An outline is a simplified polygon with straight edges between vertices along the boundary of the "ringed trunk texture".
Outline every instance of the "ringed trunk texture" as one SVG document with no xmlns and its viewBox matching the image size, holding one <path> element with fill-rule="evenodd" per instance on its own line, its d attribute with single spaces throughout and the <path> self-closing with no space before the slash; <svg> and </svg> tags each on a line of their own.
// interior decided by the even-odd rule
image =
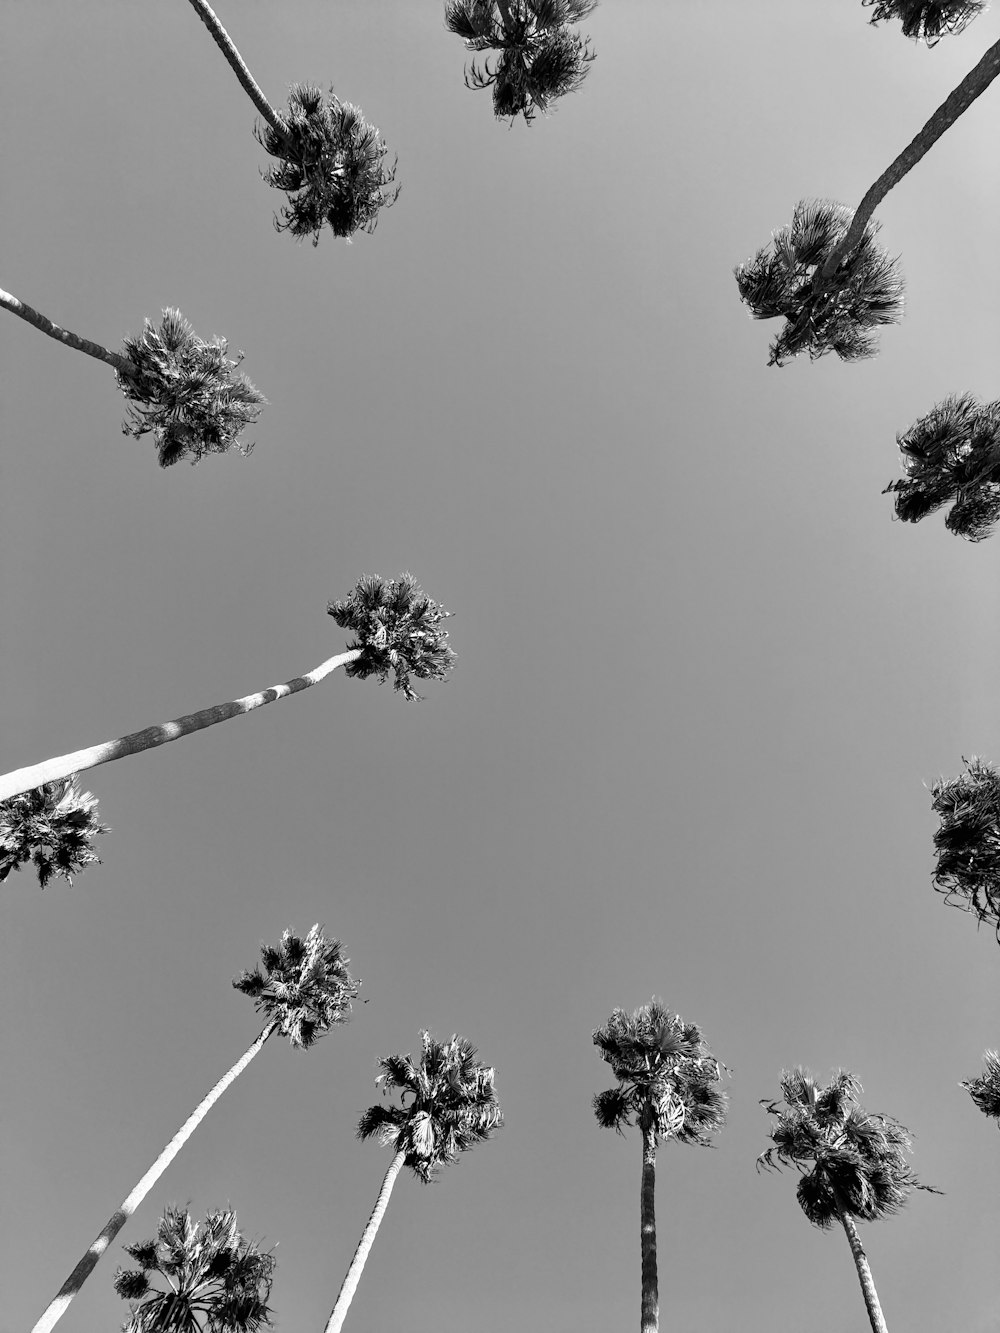
<svg viewBox="0 0 1000 1333">
<path fill-rule="evenodd" d="M 396 1154 L 387 1171 L 371 1215 L 357 1248 L 326 1326 L 325 1333 L 339 1333 L 359 1283 L 367 1259 L 388 1204 L 395 1181 L 405 1162 L 406 1153 L 401 1151 Z"/>
<path fill-rule="evenodd" d="M 0 288 L 0 304 L 7 309 L 52 338 L 75 350 L 82 352 L 111 366 L 127 378 L 133 378 L 135 371 L 131 361 L 119 353 L 113 352 L 101 345 L 79 336 L 59 326 L 42 314 L 9 293 Z"/>
<path fill-rule="evenodd" d="M 192 5 L 208 29 L 236 75 L 241 85 L 250 97 L 259 112 L 278 134 L 287 139 L 287 125 L 270 104 L 216 15 L 206 0 L 191 0 Z"/>
<path fill-rule="evenodd" d="M 887 194 L 919 161 L 943 134 L 986 89 L 1000 72 L 1000 41 L 990 47 L 978 63 L 944 101 L 910 143 L 869 189 L 857 209 L 850 227 L 844 238 L 829 257 L 822 270 L 824 279 L 832 276 L 842 261 L 854 251 L 861 240 L 865 227 L 875 210 Z"/>
<path fill-rule="evenodd" d="M 191 1114 L 105 1225 L 34 1326 L 32 1333 L 48 1333 L 61 1317 L 110 1244 L 214 1104 L 257 1054 L 278 1026 L 278 1021 L 274 1020 L 266 1026 L 245 1053 L 213 1087 Z"/>
<path fill-rule="evenodd" d="M 888 1333 L 868 1261 L 856 1225 L 846 1210 L 841 1209 L 839 1215 L 852 1251 L 873 1333 Z"/>
<path fill-rule="evenodd" d="M 0 801 L 80 771 L 161 745 L 228 719 L 242 715 L 273 701 L 301 691 L 318 682 L 338 667 L 354 661 L 362 654 L 359 648 L 332 657 L 311 672 L 255 694 L 221 704 L 91 747 L 13 771 L 0 777 Z"/>
<path fill-rule="evenodd" d="M 655 1178 L 656 1137 L 651 1114 L 644 1111 L 640 1123 L 642 1134 L 641 1218 L 641 1333 L 658 1333 L 658 1287 L 654 1198 Z"/>
</svg>

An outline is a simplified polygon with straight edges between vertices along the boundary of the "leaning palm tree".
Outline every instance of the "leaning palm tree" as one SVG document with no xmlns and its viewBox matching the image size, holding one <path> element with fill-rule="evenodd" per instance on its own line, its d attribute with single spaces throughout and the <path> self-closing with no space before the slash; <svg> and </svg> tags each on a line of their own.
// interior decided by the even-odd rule
<svg viewBox="0 0 1000 1333">
<path fill-rule="evenodd" d="M 357 231 L 374 232 L 381 209 L 392 205 L 399 196 L 399 187 L 392 188 L 397 168 L 385 166 L 387 150 L 376 128 L 367 122 L 359 108 L 308 84 L 295 84 L 290 88 L 288 113 L 283 116 L 270 104 L 207 0 L 190 0 L 263 119 L 254 135 L 278 164 L 263 173 L 266 183 L 289 194 L 289 202 L 275 218 L 275 227 L 299 238 L 312 235 L 314 247 L 325 224 L 330 226 L 335 236 L 348 239 Z"/>
<path fill-rule="evenodd" d="M 950 395 L 896 439 L 906 477 L 892 482 L 882 493 L 895 493 L 895 514 L 902 521 L 915 523 L 944 505 L 952 505 L 944 524 L 951 532 L 977 543 L 990 535 L 1000 517 L 1000 400 L 980 405 L 971 394 Z"/>
<path fill-rule="evenodd" d="M 375 1080 L 384 1093 L 398 1088 L 401 1104 L 376 1104 L 368 1108 L 358 1124 L 357 1137 L 363 1140 L 375 1137 L 394 1152 L 371 1215 L 355 1253 L 326 1326 L 325 1333 L 339 1333 L 355 1293 L 388 1203 L 397 1176 L 405 1165 L 425 1184 L 432 1180 L 443 1165 L 455 1162 L 462 1152 L 487 1139 L 504 1123 L 494 1087 L 495 1070 L 476 1061 L 476 1048 L 464 1038 L 454 1034 L 448 1042 L 438 1043 L 425 1031 L 421 1033 L 422 1053 L 417 1063 L 408 1055 L 395 1054 L 378 1060 L 382 1071 Z"/>
<path fill-rule="evenodd" d="M 902 309 L 902 281 L 896 261 L 874 242 L 877 228 L 872 214 L 885 197 L 1000 73 L 1000 44 L 996 43 L 936 110 L 916 136 L 867 191 L 855 211 L 830 201 L 803 201 L 795 208 L 792 225 L 775 231 L 771 244 L 734 270 L 741 298 L 755 319 L 785 318 L 786 324 L 770 349 L 769 365 L 782 365 L 805 350 L 812 360 L 832 351 L 846 361 L 875 355 L 877 348 L 871 332 L 878 325 L 898 322 Z"/>
<path fill-rule="evenodd" d="M 658 1139 L 711 1147 L 711 1136 L 724 1125 L 728 1098 L 718 1087 L 724 1067 L 709 1050 L 700 1029 L 671 1013 L 654 997 L 650 1004 L 639 1007 L 631 1015 L 616 1007 L 606 1025 L 593 1033 L 593 1039 L 618 1080 L 617 1086 L 593 1097 L 594 1114 L 601 1125 L 623 1134 L 623 1126 L 635 1124 L 640 1129 L 642 1156 L 640 1204 L 641 1220 L 641 1333 L 656 1333 L 659 1313 L 654 1196 L 656 1151 Z"/>
<path fill-rule="evenodd" d="M 838 1222 L 843 1225 L 855 1262 L 873 1333 L 888 1333 L 870 1269 L 855 1222 L 881 1220 L 900 1211 L 913 1189 L 941 1192 L 917 1182 L 906 1160 L 912 1145 L 907 1129 L 889 1116 L 867 1114 L 857 1101 L 862 1086 L 852 1074 L 840 1069 L 827 1087 L 821 1087 L 802 1067 L 781 1074 L 780 1083 L 783 1105 L 763 1100 L 761 1104 L 775 1120 L 770 1132 L 773 1145 L 758 1157 L 758 1168 L 780 1169 L 784 1165 L 793 1165 L 802 1173 L 796 1190 L 799 1204 L 809 1221 L 823 1230 Z"/>
<path fill-rule="evenodd" d="M 873 26 L 886 19 L 900 19 L 903 35 L 933 46 L 942 35 L 960 33 L 968 23 L 986 8 L 985 0 L 861 0 L 864 7 L 874 6 L 875 11 L 870 21 Z"/>
<path fill-rule="evenodd" d="M 984 1054 L 985 1072 L 970 1080 L 962 1080 L 959 1085 L 967 1090 L 975 1105 L 987 1116 L 996 1119 L 1000 1128 L 1000 1053 L 988 1050 Z"/>
<path fill-rule="evenodd" d="M 123 1247 L 140 1267 L 132 1270 L 119 1269 L 113 1282 L 118 1295 L 133 1303 L 129 1320 L 123 1326 L 123 1333 L 253 1333 L 272 1324 L 268 1302 L 276 1260 L 271 1253 L 263 1252 L 242 1237 L 232 1210 L 211 1211 L 203 1223 L 193 1222 L 187 1209 L 168 1206 L 159 1222 L 155 1239 Z M 149 1279 L 153 1274 L 161 1276 L 164 1285 L 158 1286 Z"/>
<path fill-rule="evenodd" d="M 109 1245 L 223 1092 L 233 1083 L 276 1031 L 286 1035 L 294 1049 L 308 1049 L 333 1026 L 347 1021 L 360 983 L 350 975 L 340 941 L 326 938 L 317 923 L 303 939 L 286 929 L 278 946 L 262 946 L 263 970 L 245 971 L 233 981 L 233 986 L 254 1000 L 254 1008 L 266 1015 L 266 1025 L 249 1048 L 205 1096 L 98 1234 L 35 1325 L 32 1333 L 46 1333 L 54 1327 Z"/>
<path fill-rule="evenodd" d="M 495 118 L 514 120 L 519 114 L 530 124 L 538 110 L 546 113 L 554 100 L 580 88 L 595 56 L 588 41 L 569 28 L 594 10 L 599 0 L 445 0 L 445 26 L 463 39 L 468 50 L 479 53 L 492 50 L 499 53 L 493 66 L 488 58 L 479 66 L 474 60 L 465 72 L 465 85 L 473 90 L 492 87 Z"/>
<path fill-rule="evenodd" d="M 162 468 L 187 458 L 195 464 L 207 453 L 222 453 L 232 449 L 245 455 L 253 448 L 238 441 L 244 428 L 257 422 L 266 399 L 244 374 L 235 374 L 243 353 L 234 360 L 227 358 L 227 341 L 217 336 L 208 342 L 201 340 L 177 309 L 164 308 L 159 329 L 147 319 L 140 335 L 123 339 L 124 352 L 115 352 L 63 328 L 11 294 L 0 290 L 0 305 L 51 337 L 114 368 L 120 390 L 129 404 L 122 432 L 137 439 L 151 433 Z"/>
<path fill-rule="evenodd" d="M 255 694 L 221 704 L 104 743 L 20 769 L 0 777 L 0 802 L 89 768 L 150 749 L 308 688 L 342 665 L 347 676 L 363 678 L 375 675 L 382 684 L 392 672 L 395 687 L 408 700 L 419 699 L 410 679 L 444 679 L 456 660 L 441 624 L 451 613 L 424 595 L 413 576 L 405 572 L 396 580 L 384 580 L 377 576 L 363 576 L 346 599 L 330 602 L 327 610 L 340 627 L 350 629 L 357 637 L 347 650 L 331 658 L 307 674 Z"/>
<path fill-rule="evenodd" d="M 0 882 L 24 864 L 33 863 L 43 890 L 53 875 L 64 877 L 71 886 L 73 874 L 78 873 L 88 864 L 101 861 L 92 846 L 94 837 L 108 831 L 96 816 L 97 798 L 90 793 L 79 791 L 74 774 L 0 802 Z"/>
<path fill-rule="evenodd" d="M 934 836 L 936 859 L 933 880 L 936 888 L 945 895 L 946 902 L 973 913 L 980 923 L 987 922 L 994 925 L 1000 940 L 1000 774 L 992 764 L 975 755 L 965 762 L 966 772 L 951 780 L 939 779 L 931 788 L 932 808 L 940 818 L 940 825 Z"/>
</svg>

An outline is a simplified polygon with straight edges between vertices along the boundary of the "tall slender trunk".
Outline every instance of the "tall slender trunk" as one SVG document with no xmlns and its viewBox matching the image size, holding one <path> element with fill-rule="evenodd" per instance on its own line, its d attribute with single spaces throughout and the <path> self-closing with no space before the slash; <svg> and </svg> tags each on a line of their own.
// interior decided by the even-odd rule
<svg viewBox="0 0 1000 1333">
<path fill-rule="evenodd" d="M 311 672 L 260 692 L 227 702 L 94 746 L 13 771 L 0 777 L 0 801 L 58 779 L 65 778 L 76 772 L 155 747 L 228 719 L 242 715 L 273 701 L 298 692 L 320 681 L 338 667 L 352 662 L 361 656 L 361 649 L 353 649 L 330 658 Z"/>
<path fill-rule="evenodd" d="M 0 288 L 0 305 L 7 309 L 52 338 L 74 349 L 82 352 L 111 366 L 120 373 L 130 378 L 134 376 L 135 369 L 130 360 L 124 356 L 59 326 L 42 314 L 9 293 Z"/>
<path fill-rule="evenodd" d="M 822 269 L 822 277 L 830 278 L 845 258 L 852 254 L 861 240 L 866 225 L 877 207 L 888 193 L 912 168 L 944 133 L 1000 73 L 1000 41 L 993 45 L 933 114 L 916 136 L 865 194 L 854 215 L 852 223 L 844 238 L 831 254 Z"/>
<path fill-rule="evenodd" d="M 868 1261 L 856 1225 L 846 1210 L 842 1207 L 839 1213 L 840 1220 L 844 1228 L 854 1259 L 873 1333 L 888 1333 Z"/>
<path fill-rule="evenodd" d="M 405 1162 L 406 1153 L 402 1151 L 395 1155 L 386 1173 L 377 1199 L 353 1258 L 326 1326 L 325 1333 L 339 1333 L 360 1280 L 367 1259 L 388 1204 L 395 1181 Z"/>
<path fill-rule="evenodd" d="M 244 1054 L 214 1086 L 191 1114 L 105 1225 L 34 1326 L 32 1333 L 48 1333 L 61 1317 L 110 1244 L 214 1104 L 257 1054 L 279 1025 L 278 1020 L 274 1020 L 266 1026 Z"/>
<path fill-rule="evenodd" d="M 647 1107 L 641 1112 L 639 1124 L 642 1136 L 641 1216 L 641 1333 L 658 1333 L 658 1288 L 654 1197 L 655 1181 L 656 1134 L 651 1110 Z"/>
<path fill-rule="evenodd" d="M 270 104 L 216 15 L 206 0 L 191 0 L 192 5 L 208 29 L 245 90 L 262 116 L 280 136 L 287 138 L 288 129 L 283 119 Z"/>
</svg>

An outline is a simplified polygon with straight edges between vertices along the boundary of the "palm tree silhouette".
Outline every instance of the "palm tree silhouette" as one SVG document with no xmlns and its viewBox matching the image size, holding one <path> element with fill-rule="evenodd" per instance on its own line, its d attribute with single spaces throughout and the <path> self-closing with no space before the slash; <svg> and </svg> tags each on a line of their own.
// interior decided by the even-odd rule
<svg viewBox="0 0 1000 1333">
<path fill-rule="evenodd" d="M 958 34 L 975 17 L 986 8 L 985 0 L 861 0 L 864 7 L 874 6 L 875 10 L 870 22 L 873 26 L 886 19 L 901 19 L 903 35 L 933 46 L 945 34 Z"/>
<path fill-rule="evenodd" d="M 857 1102 L 862 1086 L 852 1074 L 840 1069 L 827 1087 L 821 1087 L 808 1072 L 800 1068 L 781 1074 L 780 1083 L 783 1105 L 764 1100 L 761 1104 L 775 1120 L 770 1132 L 773 1145 L 758 1157 L 758 1167 L 776 1169 L 793 1164 L 801 1173 L 796 1193 L 800 1206 L 811 1224 L 825 1230 L 838 1221 L 843 1227 L 853 1255 L 873 1333 L 886 1333 L 886 1327 L 871 1272 L 855 1223 L 882 1219 L 900 1211 L 913 1189 L 941 1192 L 917 1182 L 906 1159 L 912 1147 L 907 1129 L 889 1116 L 867 1114 Z"/>
<path fill-rule="evenodd" d="M 289 202 L 274 219 L 277 231 L 287 230 L 296 238 L 311 236 L 315 247 L 326 223 L 337 237 L 349 239 L 357 231 L 374 232 L 381 209 L 392 205 L 399 196 L 399 187 L 393 188 L 397 167 L 386 168 L 387 149 L 376 128 L 367 122 L 359 108 L 308 84 L 291 85 L 287 116 L 280 115 L 267 99 L 207 0 L 190 0 L 260 114 L 264 123 L 254 131 L 258 141 L 279 163 L 263 172 L 266 183 L 289 194 Z"/>
<path fill-rule="evenodd" d="M 710 1147 L 711 1136 L 723 1126 L 727 1109 L 726 1095 L 717 1087 L 724 1068 L 708 1048 L 700 1029 L 671 1013 L 654 997 L 650 1004 L 639 1007 L 631 1015 L 616 1007 L 606 1025 L 593 1033 L 593 1040 L 614 1072 L 618 1085 L 594 1096 L 594 1113 L 600 1125 L 623 1133 L 623 1126 L 635 1124 L 640 1128 L 642 1156 L 641 1195 L 641 1333 L 657 1333 L 659 1312 L 655 1214 L 655 1165 L 658 1139 Z"/>
<path fill-rule="evenodd" d="M 286 929 L 278 946 L 262 946 L 262 970 L 245 971 L 233 981 L 233 986 L 253 999 L 255 1009 L 266 1014 L 266 1025 L 244 1054 L 208 1092 L 99 1233 L 34 1326 L 32 1333 L 49 1333 L 65 1311 L 110 1244 L 224 1091 L 232 1084 L 277 1030 L 287 1037 L 294 1049 L 308 1049 L 333 1026 L 347 1021 L 360 984 L 350 975 L 340 941 L 326 938 L 317 923 L 303 939 Z M 134 1333 L 159 1333 L 161 1325 L 138 1325 Z M 133 1298 L 138 1294 L 136 1287 L 118 1293 Z M 137 1250 L 152 1254 L 141 1246 L 128 1251 L 138 1258 Z M 162 1306 L 154 1305 L 148 1312 L 151 1318 Z"/>
<path fill-rule="evenodd" d="M 446 1043 L 437 1042 L 425 1031 L 421 1033 L 422 1053 L 417 1063 L 408 1055 L 395 1054 L 378 1060 L 382 1072 L 376 1079 L 385 1092 L 399 1089 L 401 1105 L 379 1103 L 368 1108 L 358 1124 L 357 1137 L 363 1140 L 374 1137 L 393 1149 L 394 1155 L 326 1326 L 325 1333 L 339 1333 L 355 1293 L 399 1173 L 405 1165 L 424 1183 L 431 1181 L 443 1165 L 455 1162 L 464 1151 L 487 1139 L 504 1123 L 494 1087 L 495 1070 L 476 1061 L 476 1048 L 464 1038 L 454 1035 Z"/>
<path fill-rule="evenodd" d="M 162 468 L 185 458 L 196 464 L 206 453 L 222 453 L 234 449 L 246 456 L 254 446 L 239 444 L 240 432 L 257 421 L 266 399 L 245 375 L 236 373 L 242 353 L 234 361 L 226 357 L 228 343 L 219 336 L 207 342 L 199 338 L 177 309 L 165 308 L 158 329 L 147 319 L 140 335 L 123 339 L 124 353 L 115 352 L 59 326 L 11 294 L 0 290 L 0 305 L 56 340 L 115 368 L 119 388 L 129 404 L 122 432 L 136 438 L 152 433 Z"/>
<path fill-rule="evenodd" d="M 73 874 L 81 872 L 88 863 L 101 862 L 92 845 L 93 838 L 109 830 L 96 817 L 97 798 L 89 792 L 80 792 L 74 774 L 0 802 L 0 883 L 13 871 L 30 862 L 34 864 L 40 884 L 43 890 L 53 875 L 64 877 L 71 886 Z"/>
<path fill-rule="evenodd" d="M 985 1072 L 970 1080 L 961 1081 L 959 1085 L 967 1090 L 974 1103 L 983 1114 L 998 1121 L 1000 1128 L 1000 1055 L 995 1051 L 987 1050 L 984 1054 Z"/>
<path fill-rule="evenodd" d="M 554 100 L 580 88 L 595 56 L 587 39 L 568 29 L 595 9 L 599 0 L 445 0 L 445 27 L 462 38 L 468 50 L 480 53 L 491 50 L 499 53 L 493 66 L 488 58 L 479 66 L 474 60 L 464 73 L 466 86 L 473 89 L 492 87 L 495 118 L 512 120 L 520 115 L 530 124 L 538 110 L 546 113 Z"/>
<path fill-rule="evenodd" d="M 987 922 L 995 926 L 1000 941 L 1000 775 L 992 764 L 975 755 L 965 762 L 966 772 L 951 780 L 940 779 L 931 786 L 932 808 L 941 820 L 934 837 L 936 861 L 933 877 L 935 886 L 951 904 L 974 913 L 980 923 Z"/>
<path fill-rule="evenodd" d="M 187 1209 L 168 1206 L 158 1224 L 156 1239 L 123 1247 L 139 1266 L 136 1270 L 119 1269 L 114 1280 L 115 1291 L 124 1299 L 134 1303 L 129 1320 L 123 1326 L 123 1333 L 254 1333 L 271 1322 L 268 1304 L 276 1259 L 242 1238 L 235 1214 L 229 1210 L 210 1212 L 203 1223 L 193 1222 Z M 164 1278 L 163 1288 L 149 1281 L 151 1273 Z"/>
</svg>

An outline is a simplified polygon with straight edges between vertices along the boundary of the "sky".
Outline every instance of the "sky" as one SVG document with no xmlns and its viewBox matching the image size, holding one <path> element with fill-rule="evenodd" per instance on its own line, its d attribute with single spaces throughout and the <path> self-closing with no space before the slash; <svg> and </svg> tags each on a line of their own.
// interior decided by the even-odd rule
<svg viewBox="0 0 1000 1333">
<path fill-rule="evenodd" d="M 419 1051 L 419 1031 L 467 1036 L 495 1073 L 506 1125 L 430 1186 L 401 1175 L 347 1320 L 354 1333 L 530 1329 L 583 1333 L 635 1325 L 639 1312 L 639 1136 L 600 1130 L 590 1101 L 614 1080 L 590 1039 L 616 1006 L 632 1010 L 654 996 L 700 1028 L 731 1072 L 729 1120 L 711 1150 L 664 1143 L 656 1159 L 661 1327 L 752 1332 L 865 1328 L 857 1277 L 843 1236 L 812 1229 L 794 1201 L 795 1176 L 756 1173 L 782 1068 L 855 1072 L 867 1106 L 909 1126 L 918 1178 L 943 1190 L 862 1231 L 889 1328 L 997 1330 L 1000 1139 L 958 1085 L 999 1042 L 997 941 L 933 891 L 931 784 L 973 754 L 1000 761 L 1000 544 L 955 539 L 938 516 L 904 527 L 881 490 L 899 474 L 895 437 L 950 392 L 998 398 L 996 88 L 986 93 L 879 208 L 882 243 L 902 260 L 908 304 L 871 361 L 765 364 L 777 325 L 750 320 L 732 275 L 808 197 L 853 204 L 1000 33 L 998 8 L 928 51 L 853 1 L 607 0 L 584 23 L 598 53 L 584 87 L 531 126 L 495 122 L 489 95 L 464 88 L 462 42 L 444 29 L 442 0 L 220 0 L 216 10 L 273 104 L 306 80 L 359 104 L 397 157 L 402 194 L 371 236 L 297 244 L 271 225 L 282 196 L 261 182 L 254 109 L 185 0 L 5 0 L 0 68 L 3 286 L 56 321 L 111 348 L 174 305 L 204 338 L 223 334 L 267 399 L 252 451 L 159 470 L 151 443 L 121 435 L 122 402 L 111 369 L 1 315 L 0 758 L 4 772 L 299 676 L 346 645 L 325 607 L 367 573 L 412 573 L 447 610 L 456 670 L 419 703 L 342 674 L 249 716 L 83 775 L 108 826 L 98 864 L 43 891 L 25 870 L 2 886 L 2 1333 L 29 1328 L 97 1232 L 200 1098 L 260 1032 L 260 1019 L 229 983 L 284 931 L 324 924 L 364 983 L 351 1020 L 304 1054 L 271 1040 L 176 1158 L 63 1317 L 64 1333 L 118 1327 L 128 1311 L 111 1286 L 124 1244 L 151 1236 L 166 1204 L 235 1209 L 244 1233 L 275 1252 L 274 1327 L 322 1330 L 391 1156 L 353 1136 L 383 1054 Z"/>
</svg>

